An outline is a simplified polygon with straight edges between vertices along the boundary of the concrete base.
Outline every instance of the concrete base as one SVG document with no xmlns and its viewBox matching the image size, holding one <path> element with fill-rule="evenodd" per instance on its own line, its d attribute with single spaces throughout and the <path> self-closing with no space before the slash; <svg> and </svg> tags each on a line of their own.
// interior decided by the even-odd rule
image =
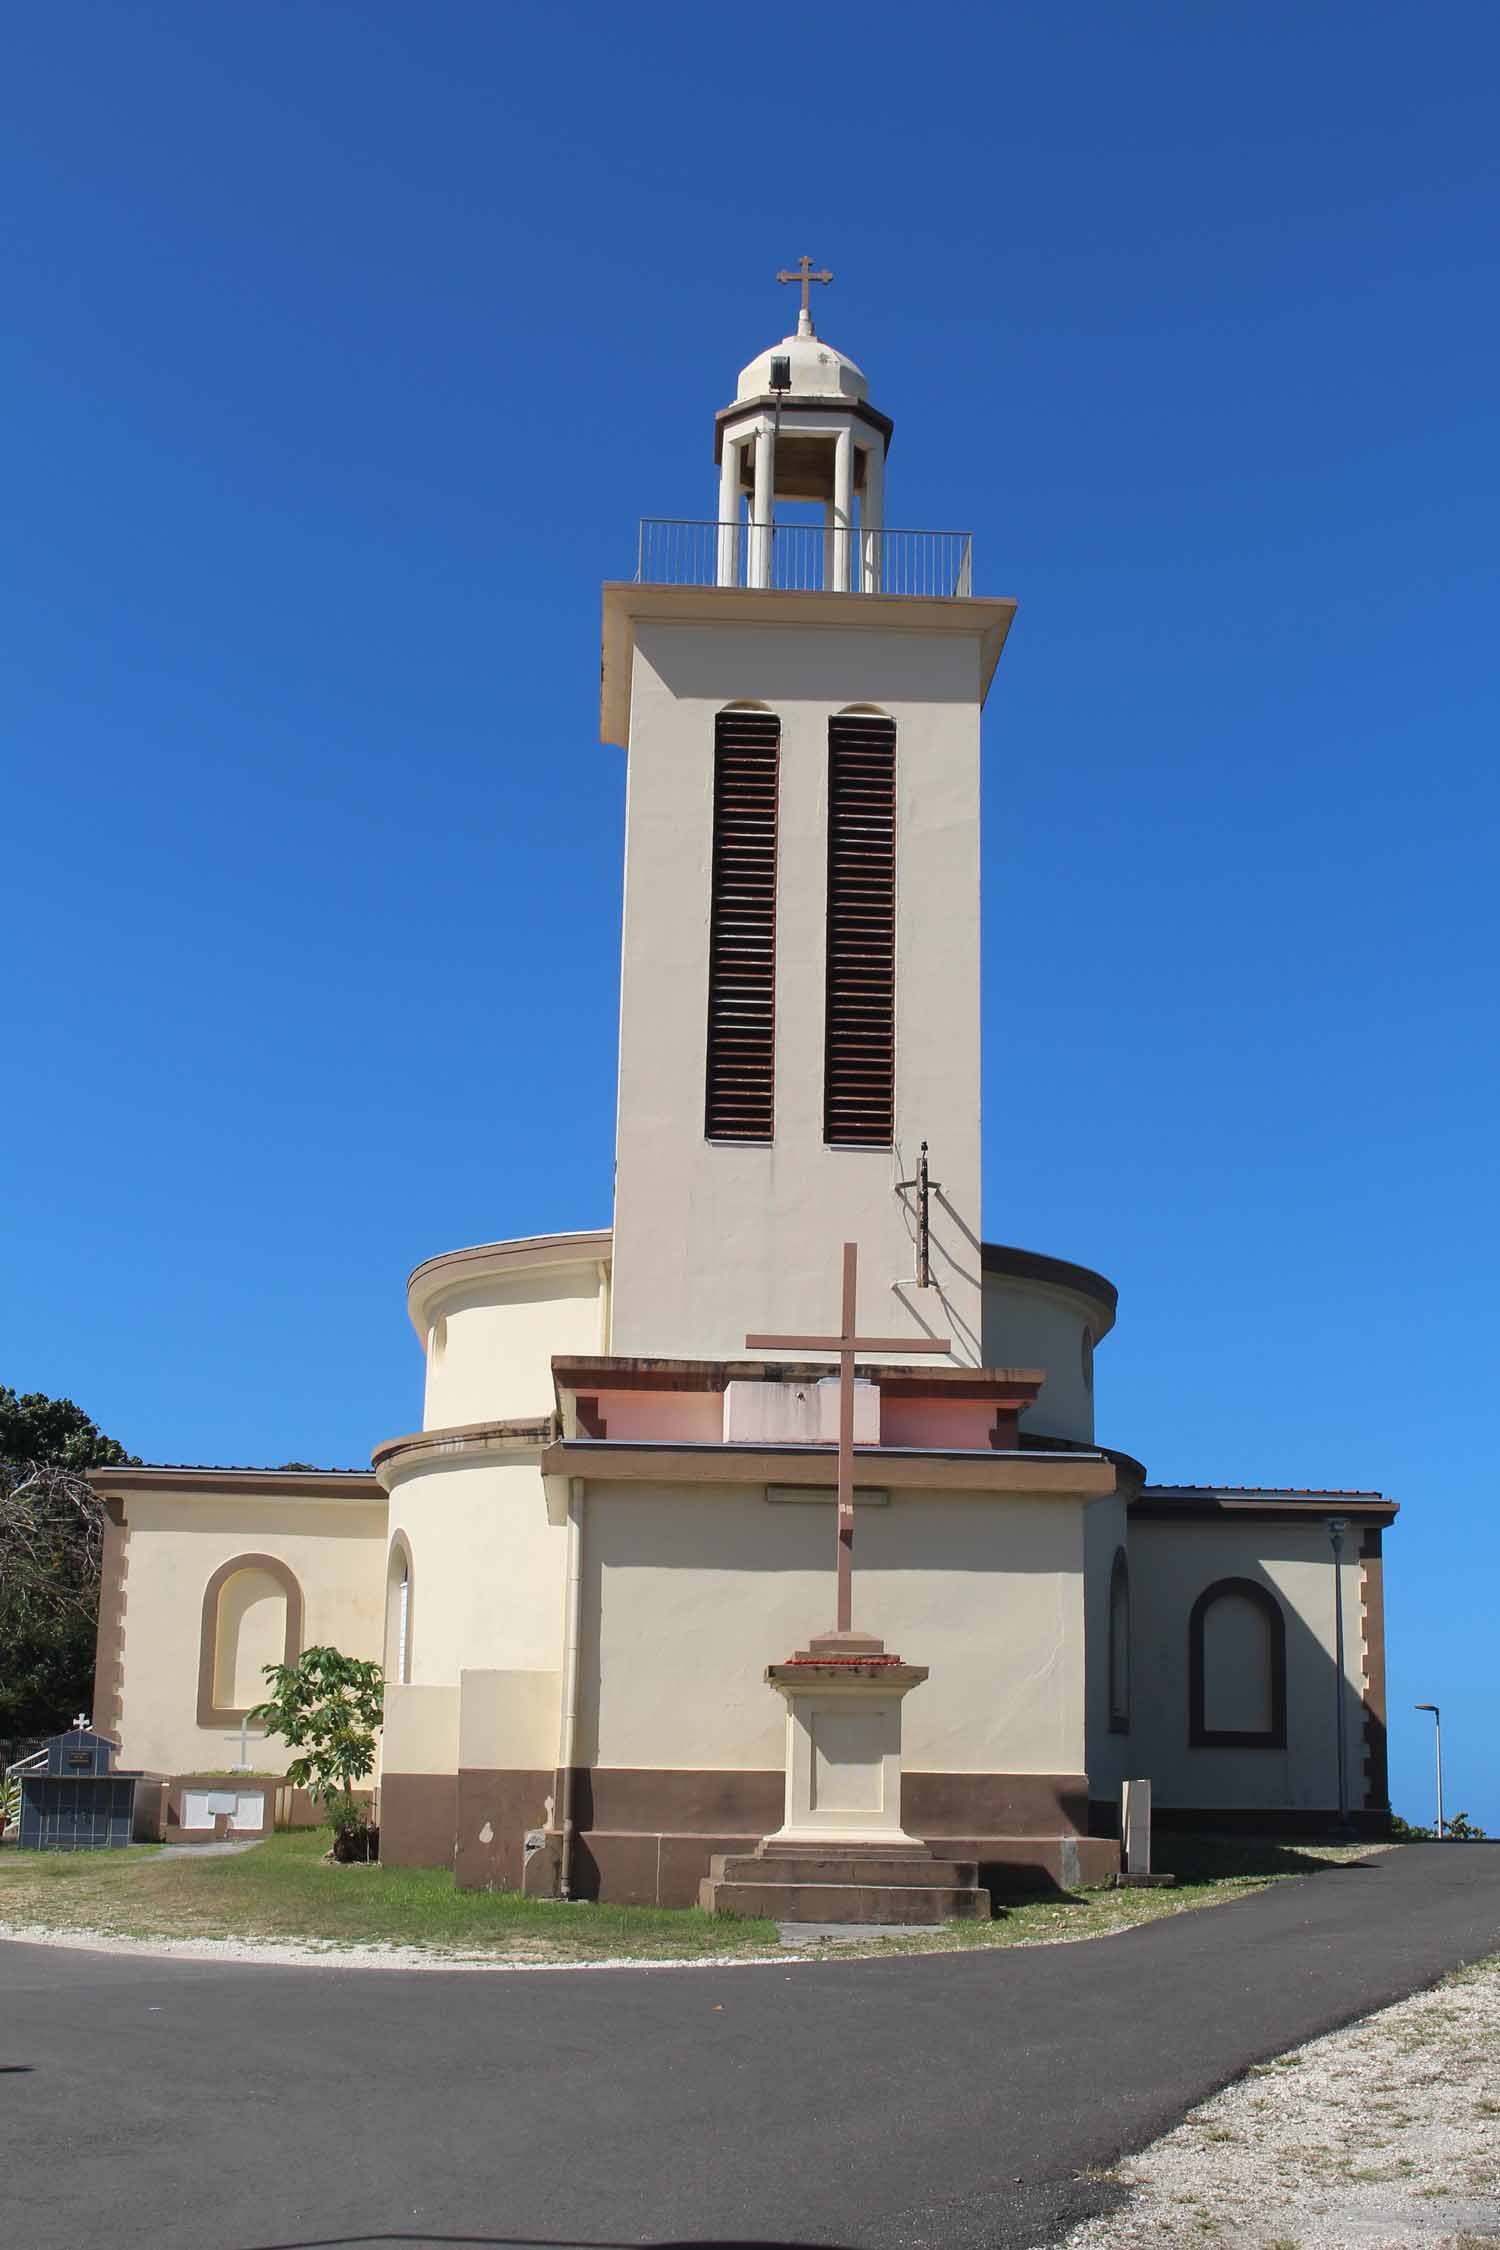
<svg viewBox="0 0 1500 2250">
<path fill-rule="evenodd" d="M 920 1849 L 883 1854 L 874 1850 L 832 1848 L 797 1850 L 762 1843 L 753 1854 L 715 1854 L 699 1889 L 699 1905 L 707 1910 L 768 1917 L 787 1923 L 934 1926 L 953 1919 L 989 1919 L 989 1892 L 979 1887 L 974 1862 L 941 1860 Z"/>
</svg>

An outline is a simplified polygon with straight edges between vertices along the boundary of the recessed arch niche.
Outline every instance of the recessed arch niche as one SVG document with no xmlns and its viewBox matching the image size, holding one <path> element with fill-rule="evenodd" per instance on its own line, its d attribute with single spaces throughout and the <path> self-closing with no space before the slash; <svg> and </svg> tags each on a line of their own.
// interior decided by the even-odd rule
<svg viewBox="0 0 1500 2250">
<path fill-rule="evenodd" d="M 1207 1586 L 1194 1603 L 1189 1620 L 1189 1738 L 1191 1747 L 1285 1748 L 1287 1736 L 1286 1641 L 1284 1613 L 1273 1591 L 1261 1582 L 1246 1578 L 1225 1578 Z"/>
<path fill-rule="evenodd" d="M 281 1558 L 265 1554 L 243 1554 L 223 1563 L 211 1576 L 205 1588 L 201 1615 L 197 1723 L 209 1729 L 238 1724 L 266 1695 L 263 1668 L 266 1663 L 295 1663 L 302 1647 L 303 1597 L 297 1577 Z"/>
</svg>

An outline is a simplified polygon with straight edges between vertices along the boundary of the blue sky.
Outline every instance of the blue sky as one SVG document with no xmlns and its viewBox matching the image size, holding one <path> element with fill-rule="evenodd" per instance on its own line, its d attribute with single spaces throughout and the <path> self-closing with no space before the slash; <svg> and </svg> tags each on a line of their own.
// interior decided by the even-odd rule
<svg viewBox="0 0 1500 2250">
<path fill-rule="evenodd" d="M 403 1311 L 409 1266 L 456 1243 L 609 1219 L 623 760 L 597 743 L 598 582 L 630 572 L 636 517 L 713 512 L 712 414 L 790 314 L 773 272 L 806 249 L 837 273 L 817 315 L 895 418 L 888 519 L 974 528 L 977 585 L 1022 605 L 986 717 L 986 969 L 986 1232 L 1099 1266 L 1121 1285 L 1121 1324 L 1099 1356 L 1100 1433 L 1168 1478 L 1385 1488 L 1405 1506 L 1389 1548 L 1394 1801 L 1427 1818 L 1430 1736 L 1412 1701 L 1443 1702 L 1452 1806 L 1500 1827 L 1489 1646 L 1500 1542 L 1488 1457 L 1496 1266 L 1495 576 L 1499 18 L 1489 5 L 887 7 L 777 21 L 694 7 L 74 5 L 11 17 L 0 98 L 8 467 L 3 548 L 8 1099 L 0 1116 L 5 1238 L 0 1380 L 71 1396 L 148 1459 L 353 1462 L 419 1417 L 420 1356 Z"/>
</svg>

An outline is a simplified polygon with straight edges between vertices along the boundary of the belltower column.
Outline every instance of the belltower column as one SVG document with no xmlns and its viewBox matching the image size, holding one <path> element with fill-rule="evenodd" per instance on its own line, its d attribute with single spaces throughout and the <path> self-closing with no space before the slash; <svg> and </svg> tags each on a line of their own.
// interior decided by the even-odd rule
<svg viewBox="0 0 1500 2250">
<path fill-rule="evenodd" d="M 775 438 L 771 424 L 763 421 L 754 434 L 754 483 L 747 583 L 757 587 L 767 587 L 770 582 L 775 480 Z"/>
</svg>

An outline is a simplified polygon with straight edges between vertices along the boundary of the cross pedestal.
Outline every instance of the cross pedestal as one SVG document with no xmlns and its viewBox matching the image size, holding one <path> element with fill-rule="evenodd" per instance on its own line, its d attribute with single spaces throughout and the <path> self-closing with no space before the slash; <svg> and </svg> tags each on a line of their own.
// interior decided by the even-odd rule
<svg viewBox="0 0 1500 2250">
<path fill-rule="evenodd" d="M 769 1666 L 764 1677 L 784 1698 L 787 1715 L 784 1826 L 763 1841 L 764 1856 L 814 1847 L 843 1856 L 925 1854 L 925 1847 L 901 1826 L 901 1726 L 903 1697 L 928 1678 L 928 1668 L 872 1651 L 863 1657 L 850 1652 L 847 1644 L 861 1636 L 828 1635 L 786 1662 Z"/>
</svg>

